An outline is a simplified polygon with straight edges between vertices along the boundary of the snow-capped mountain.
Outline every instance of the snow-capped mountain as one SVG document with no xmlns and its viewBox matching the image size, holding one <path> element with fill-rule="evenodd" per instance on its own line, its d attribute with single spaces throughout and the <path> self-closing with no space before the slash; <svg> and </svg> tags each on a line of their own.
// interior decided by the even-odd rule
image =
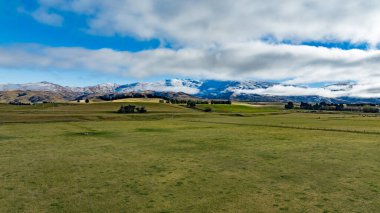
<svg viewBox="0 0 380 213">
<path fill-rule="evenodd" d="M 318 88 L 309 87 L 268 82 L 250 81 L 252 80 L 242 81 L 229 81 L 207 80 L 177 79 L 169 79 L 169 80 L 150 82 L 139 82 L 121 85 L 109 83 L 86 87 L 72 87 L 62 86 L 47 82 L 20 84 L 0 84 L 0 91 L 34 91 L 59 93 L 64 97 L 75 97 L 82 98 L 88 96 L 95 97 L 107 94 L 134 93 L 151 92 L 158 92 L 165 93 L 169 92 L 176 93 L 185 93 L 198 98 L 213 99 L 229 99 L 255 101 L 296 101 L 313 102 L 317 101 L 336 102 L 373 102 L 380 103 L 380 94 L 374 94 L 373 97 L 367 97 L 362 95 L 369 89 L 367 87 L 350 82 L 337 83 Z"/>
<path fill-rule="evenodd" d="M 71 90 L 72 89 L 68 87 L 64 87 L 57 84 L 55 84 L 48 82 L 37 82 L 39 83 L 35 83 L 15 84 L 0 84 L 0 91 L 17 91 L 15 90 L 25 91 L 29 90 L 30 91 L 45 91 L 58 92 L 67 90 Z"/>
<path fill-rule="evenodd" d="M 142 83 L 139 82 L 130 84 L 123 85 L 117 88 L 116 88 L 115 92 L 123 93 L 124 92 L 138 92 L 147 91 L 170 92 L 182 92 L 193 95 L 203 98 L 219 98 L 227 96 L 241 91 L 259 89 L 266 89 L 276 84 L 268 82 L 242 81 L 228 81 L 206 80 L 202 81 L 198 80 L 184 79 L 170 79 L 170 80 Z"/>
<path fill-rule="evenodd" d="M 80 88 L 81 91 L 87 93 L 102 93 L 100 94 L 108 93 L 112 93 L 116 91 L 120 86 L 119 84 L 111 83 L 104 83 L 106 84 L 101 84 L 93 86 L 85 87 L 84 88 Z"/>
<path fill-rule="evenodd" d="M 139 82 L 120 86 L 114 91 L 119 93 L 126 92 L 137 92 L 148 91 L 169 92 L 182 92 L 190 94 L 195 94 L 199 93 L 199 86 L 203 84 L 202 83 L 201 81 L 196 81 L 188 79 L 183 80 L 177 79 L 171 79 L 169 80 L 153 82 L 141 83 Z"/>
<path fill-rule="evenodd" d="M 0 84 L 0 91 L 40 91 L 59 92 L 63 92 L 84 93 L 110 93 L 115 92 L 115 90 L 121 85 L 110 83 L 100 84 L 98 85 L 86 87 L 73 87 L 63 86 L 56 84 L 44 81 L 42 82 L 35 83 L 15 84 Z"/>
</svg>

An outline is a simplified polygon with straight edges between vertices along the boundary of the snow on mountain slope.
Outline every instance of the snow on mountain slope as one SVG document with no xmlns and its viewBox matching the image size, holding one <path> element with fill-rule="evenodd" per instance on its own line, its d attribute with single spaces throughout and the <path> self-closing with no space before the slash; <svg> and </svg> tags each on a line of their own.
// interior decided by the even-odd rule
<svg viewBox="0 0 380 213">
<path fill-rule="evenodd" d="M 111 93 L 115 92 L 118 87 L 120 87 L 120 85 L 119 84 L 111 83 L 104 83 L 106 84 L 101 84 L 93 86 L 86 87 L 84 88 L 79 88 L 83 91 L 81 92 L 90 93 L 100 93 L 102 94 L 107 93 Z"/>
<path fill-rule="evenodd" d="M 199 93 L 199 89 L 197 88 L 202 83 L 200 82 L 187 79 L 183 80 L 177 79 L 171 79 L 171 80 L 143 83 L 135 83 L 123 85 L 117 88 L 115 92 L 135 92 L 148 91 L 169 92 L 182 92 L 190 94 L 195 94 Z"/>
<path fill-rule="evenodd" d="M 59 85 L 47 82 L 37 82 L 39 83 L 35 83 L 15 84 L 0 84 L 0 91 L 14 91 L 19 90 L 24 91 L 28 90 L 33 91 L 47 91 L 58 92 L 66 90 L 68 88 Z"/>
<path fill-rule="evenodd" d="M 117 88 L 121 85 L 110 83 L 100 84 L 98 85 L 86 87 L 68 87 L 60 86 L 60 85 L 47 82 L 40 82 L 36 83 L 14 84 L 0 84 L 0 91 L 18 91 L 16 90 L 23 91 L 41 91 L 60 92 L 64 92 L 85 93 L 110 93 L 115 92 L 116 88 Z"/>
<path fill-rule="evenodd" d="M 202 81 L 187 79 L 169 79 L 169 80 L 153 82 L 138 82 L 129 84 L 121 85 L 109 83 L 86 87 L 66 87 L 47 82 L 19 84 L 0 84 L 0 91 L 13 91 L 17 90 L 26 91 L 40 91 L 63 92 L 94 94 L 133 92 L 151 91 L 164 92 L 182 92 L 205 98 L 218 98 L 219 96 L 225 98 L 230 95 L 245 94 L 251 94 L 255 93 L 260 94 L 274 95 L 283 94 L 277 92 L 276 89 L 280 88 L 284 89 L 289 88 L 294 92 L 304 90 L 310 92 L 301 94 L 299 95 L 310 94 L 316 91 L 316 90 L 294 86 L 290 87 L 276 83 L 249 81 L 228 81 L 206 80 Z M 327 92 L 336 91 L 348 90 L 352 88 L 352 84 L 333 84 L 322 89 Z"/>
<path fill-rule="evenodd" d="M 350 82 L 345 82 L 333 84 L 317 88 L 293 85 L 287 85 L 278 83 L 249 81 L 227 81 L 209 80 L 173 79 L 153 82 L 139 82 L 121 85 L 109 83 L 86 87 L 66 87 L 47 82 L 20 84 L 0 84 L 0 91 L 46 91 L 60 93 L 71 96 L 74 94 L 80 95 L 117 93 L 140 92 L 148 91 L 163 92 L 183 92 L 200 98 L 217 99 L 230 99 L 235 97 L 239 97 L 245 100 L 255 97 L 256 99 L 260 96 L 265 97 L 308 97 L 315 96 L 329 98 L 349 97 L 358 98 L 380 98 L 380 83 L 376 88 L 375 85 L 367 85 L 357 84 Z"/>
<path fill-rule="evenodd" d="M 259 89 L 267 89 L 276 85 L 278 85 L 279 84 L 268 82 L 263 82 L 247 81 L 244 81 L 240 82 L 236 82 L 238 83 L 234 86 L 233 86 L 226 88 L 226 91 L 230 91 L 236 93 L 241 93 L 245 91 L 251 91 Z"/>
<path fill-rule="evenodd" d="M 235 81 L 226 81 L 208 80 L 202 81 L 187 79 L 170 79 L 170 80 L 154 82 L 140 83 L 140 82 L 129 84 L 123 85 L 117 88 L 115 92 L 138 92 L 152 90 L 152 91 L 167 92 L 182 92 L 207 98 L 208 97 L 215 97 L 220 95 L 231 94 L 241 90 L 251 90 L 259 88 L 267 88 L 274 85 L 273 83 L 264 82 L 246 81 L 241 82 Z"/>
</svg>

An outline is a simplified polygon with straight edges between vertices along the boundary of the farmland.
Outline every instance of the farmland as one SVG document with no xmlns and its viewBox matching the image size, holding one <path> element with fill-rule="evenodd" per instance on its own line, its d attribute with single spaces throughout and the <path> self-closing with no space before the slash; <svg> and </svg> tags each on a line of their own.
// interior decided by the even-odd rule
<svg viewBox="0 0 380 213">
<path fill-rule="evenodd" d="M 285 111 L 278 105 L 257 106 L 241 105 L 197 105 L 196 110 L 179 105 L 133 100 L 133 105 L 146 106 L 147 114 L 119 114 L 114 112 L 124 103 L 114 102 L 86 104 L 46 104 L 27 106 L 0 105 L 0 212 L 376 212 L 380 207 L 380 116 L 351 113 L 305 113 L 294 111 Z M 206 107 L 211 107 L 213 112 L 202 112 Z"/>
</svg>

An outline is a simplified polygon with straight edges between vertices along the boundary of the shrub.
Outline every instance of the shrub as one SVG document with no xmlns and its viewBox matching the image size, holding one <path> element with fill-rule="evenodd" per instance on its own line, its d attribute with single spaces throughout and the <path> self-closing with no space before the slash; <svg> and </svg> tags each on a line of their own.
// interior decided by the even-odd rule
<svg viewBox="0 0 380 213">
<path fill-rule="evenodd" d="M 135 106 L 131 105 L 126 105 L 128 106 L 121 106 L 121 108 L 117 111 L 120 113 L 134 113 L 135 111 Z"/>
<path fill-rule="evenodd" d="M 118 111 L 116 112 L 121 113 L 136 113 L 134 112 L 141 113 L 146 113 L 147 111 L 145 107 L 137 107 L 133 105 L 129 105 L 125 106 L 122 105 Z"/>
<path fill-rule="evenodd" d="M 211 100 L 211 104 L 232 104 L 231 100 Z"/>
<path fill-rule="evenodd" d="M 294 107 L 294 106 L 293 102 L 289 102 L 285 105 L 285 109 L 293 109 Z"/>
<path fill-rule="evenodd" d="M 204 112 L 212 112 L 212 109 L 210 107 L 206 107 L 204 110 Z"/>
<path fill-rule="evenodd" d="M 191 108 L 195 108 L 196 106 L 196 102 L 190 100 L 188 101 L 187 102 L 187 107 Z"/>
<path fill-rule="evenodd" d="M 136 108 L 136 111 L 139 113 L 145 113 L 148 111 L 144 108 L 146 107 L 139 107 L 141 108 Z"/>
<path fill-rule="evenodd" d="M 375 107 L 374 107 L 367 106 L 363 108 L 363 112 L 366 113 L 379 113 L 379 109 Z"/>
</svg>

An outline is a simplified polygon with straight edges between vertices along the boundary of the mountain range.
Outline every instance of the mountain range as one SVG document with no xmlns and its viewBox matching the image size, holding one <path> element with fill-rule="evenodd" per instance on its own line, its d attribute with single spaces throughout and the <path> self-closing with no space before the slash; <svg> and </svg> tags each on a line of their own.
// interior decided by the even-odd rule
<svg viewBox="0 0 380 213">
<path fill-rule="evenodd" d="M 356 84 L 351 82 L 343 82 L 332 84 L 319 88 L 313 88 L 301 86 L 259 81 L 229 81 L 207 80 L 177 79 L 170 79 L 168 80 L 153 82 L 139 82 L 121 85 L 112 83 L 101 84 L 93 86 L 83 87 L 73 87 L 63 86 L 48 82 L 44 82 L 20 84 L 0 84 L 0 102 L 20 101 L 21 102 L 40 102 L 44 101 L 53 102 L 70 101 L 87 98 L 98 98 L 105 95 L 126 94 L 136 94 L 145 95 L 143 94 L 157 95 L 165 97 L 180 97 L 184 98 L 221 99 L 262 102 L 285 102 L 289 101 L 300 102 L 320 102 L 322 101 L 334 103 L 380 103 L 380 98 L 366 98 L 354 96 L 352 92 L 356 88 Z"/>
</svg>

